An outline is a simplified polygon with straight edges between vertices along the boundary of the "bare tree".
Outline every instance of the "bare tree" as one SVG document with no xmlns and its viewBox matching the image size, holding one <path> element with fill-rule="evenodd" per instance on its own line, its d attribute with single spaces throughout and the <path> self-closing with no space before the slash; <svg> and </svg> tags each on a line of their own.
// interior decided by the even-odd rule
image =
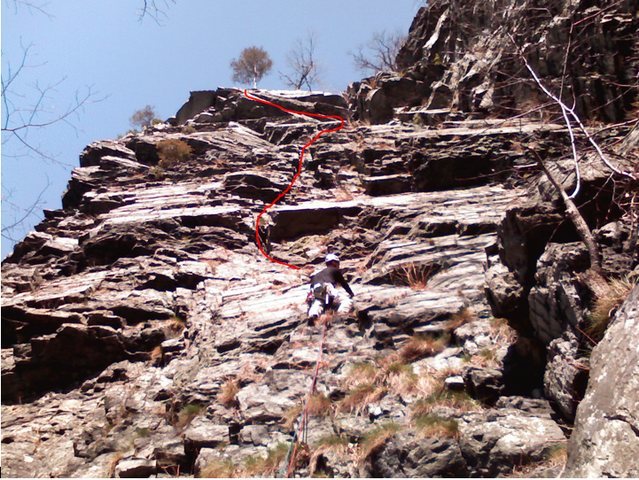
<svg viewBox="0 0 639 480">
<path fill-rule="evenodd" d="M 244 83 L 252 82 L 253 88 L 257 88 L 257 83 L 262 79 L 265 74 L 269 72 L 272 67 L 272 61 L 266 51 L 260 47 L 253 46 L 243 49 L 238 58 L 231 61 L 231 66 L 233 70 L 232 80 Z"/>
<path fill-rule="evenodd" d="M 364 72 L 369 72 L 396 71 L 397 67 L 396 58 L 399 51 L 406 39 L 406 36 L 398 32 L 392 33 L 382 31 L 374 33 L 370 41 L 364 46 L 360 46 L 357 52 L 350 53 L 357 68 Z"/>
<path fill-rule="evenodd" d="M 305 38 L 297 41 L 297 45 L 287 54 L 287 63 L 290 73 L 280 73 L 281 77 L 289 87 L 299 90 L 304 86 L 311 92 L 312 86 L 318 79 L 318 66 L 315 53 L 316 39 L 314 33 L 308 33 Z"/>
</svg>

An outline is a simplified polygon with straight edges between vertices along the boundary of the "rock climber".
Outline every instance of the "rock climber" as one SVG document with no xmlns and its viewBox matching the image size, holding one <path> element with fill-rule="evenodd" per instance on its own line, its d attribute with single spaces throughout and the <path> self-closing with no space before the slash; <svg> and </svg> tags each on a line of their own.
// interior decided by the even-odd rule
<svg viewBox="0 0 639 480">
<path fill-rule="evenodd" d="M 309 323 L 313 323 L 327 308 L 332 308 L 339 314 L 348 313 L 353 305 L 350 299 L 355 295 L 346 281 L 340 269 L 340 261 L 337 255 L 330 253 L 325 258 L 326 268 L 312 275 L 310 281 L 310 290 L 307 296 Z M 339 284 L 348 294 L 350 298 L 347 298 L 342 292 L 337 290 L 336 284 Z"/>
<path fill-rule="evenodd" d="M 269 255 L 271 251 L 271 245 L 270 241 L 271 229 L 274 224 L 273 220 L 269 214 L 265 212 L 261 216 L 259 220 L 259 226 L 258 231 L 261 243 L 264 250 Z"/>
</svg>

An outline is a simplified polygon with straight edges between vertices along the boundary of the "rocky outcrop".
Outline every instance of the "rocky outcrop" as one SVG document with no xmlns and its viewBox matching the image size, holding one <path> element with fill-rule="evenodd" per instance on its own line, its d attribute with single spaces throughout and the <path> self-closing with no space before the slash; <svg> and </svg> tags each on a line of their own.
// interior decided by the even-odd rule
<svg viewBox="0 0 639 480">
<path fill-rule="evenodd" d="M 329 252 L 339 252 L 345 274 L 355 293 L 354 312 L 334 318 L 326 335 L 295 472 L 302 476 L 558 476 L 563 470 L 567 436 L 577 413 L 567 472 L 577 475 L 632 475 L 636 433 L 636 362 L 628 342 L 636 313 L 636 288 L 590 359 L 592 305 L 610 278 L 637 275 L 635 183 L 615 176 L 593 155 L 580 158 L 580 190 L 574 198 L 604 259 L 597 273 L 553 186 L 539 173 L 530 144 L 569 192 L 576 188 L 567 127 L 535 116 L 506 119 L 533 91 L 522 82 L 504 82 L 518 63 L 504 43 L 506 31 L 529 39 L 530 61 L 551 84 L 563 59 L 547 46 L 564 40 L 569 20 L 580 20 L 578 53 L 569 68 L 573 81 L 566 85 L 583 117 L 617 121 L 631 108 L 636 92 L 619 90 L 636 71 L 634 0 L 602 8 L 598 2 L 551 2 L 544 10 L 506 0 L 486 2 L 431 2 L 419 12 L 399 59 L 403 72 L 380 74 L 351 86 L 347 96 L 296 92 L 251 92 L 288 108 L 359 119 L 308 148 L 301 177 L 285 199 L 270 210 L 272 256 L 303 268 L 289 270 L 264 258 L 255 246 L 255 216 L 284 189 L 297 170 L 300 145 L 331 123 L 284 112 L 249 100 L 236 88 L 194 92 L 174 118 L 138 133 L 88 145 L 72 175 L 60 210 L 46 211 L 44 219 L 2 264 L 2 464 L 8 476 L 273 476 L 281 473 L 313 380 L 323 329 L 306 322 L 307 281 Z M 624 171 L 636 171 L 637 130 L 623 123 L 599 132 L 597 138 Z M 190 146 L 188 159 L 159 158 L 165 140 Z M 616 49 L 615 57 L 607 62 L 605 52 Z M 594 85 L 593 96 L 578 95 Z"/>
<path fill-rule="evenodd" d="M 639 319 L 639 287 L 635 287 L 616 315 L 604 338 L 594 349 L 591 358 L 590 378 L 585 396 L 578 408 L 574 432 L 570 439 L 566 476 L 597 476 L 630 477 L 639 475 L 636 459 L 639 449 L 639 396 L 639 351 L 634 340 Z"/>
<path fill-rule="evenodd" d="M 621 85 L 634 83 L 637 69 L 637 2 L 633 0 L 618 2 L 613 7 L 604 2 L 554 0 L 540 9 L 526 2 L 501 0 L 460 2 L 439 0 L 421 8 L 411 26 L 409 35 L 397 58 L 399 72 L 380 74 L 349 86 L 350 103 L 358 118 L 373 123 L 383 123 L 396 116 L 437 124 L 446 119 L 456 120 L 458 116 L 508 116 L 538 107 L 546 101 L 516 53 L 518 48 L 524 48 L 527 61 L 547 85 L 556 85 L 562 74 L 565 54 L 562 48 L 570 45 L 571 50 L 565 72 L 564 91 L 576 99 L 576 110 L 582 118 L 597 118 L 611 122 L 622 121 L 637 94 L 635 89 L 625 91 Z"/>
</svg>

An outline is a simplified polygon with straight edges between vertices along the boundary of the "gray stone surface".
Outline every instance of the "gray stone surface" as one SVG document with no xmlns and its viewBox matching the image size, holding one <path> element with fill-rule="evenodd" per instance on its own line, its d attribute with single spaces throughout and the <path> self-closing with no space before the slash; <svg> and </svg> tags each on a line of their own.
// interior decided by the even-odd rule
<svg viewBox="0 0 639 480">
<path fill-rule="evenodd" d="M 590 378 L 585 397 L 577 409 L 574 432 L 569 443 L 566 476 L 594 477 L 598 476 L 631 477 L 639 475 L 637 459 L 639 452 L 639 349 L 634 341 L 639 323 L 639 287 L 635 286 L 628 298 L 616 315 L 604 338 L 592 352 Z"/>
</svg>

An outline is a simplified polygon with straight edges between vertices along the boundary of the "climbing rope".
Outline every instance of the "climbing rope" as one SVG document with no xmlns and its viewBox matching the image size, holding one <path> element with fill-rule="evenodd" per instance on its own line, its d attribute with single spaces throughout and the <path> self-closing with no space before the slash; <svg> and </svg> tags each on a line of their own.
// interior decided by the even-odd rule
<svg viewBox="0 0 639 480">
<path fill-rule="evenodd" d="M 329 322 L 327 317 L 325 317 L 319 349 L 318 357 L 313 376 L 310 390 L 307 396 L 304 408 L 301 414 L 300 424 L 298 429 L 294 434 L 292 441 L 291 448 L 287 457 L 288 466 L 286 473 L 286 478 L 290 478 L 294 473 L 297 453 L 300 443 L 306 443 L 308 431 L 308 414 L 311 397 L 315 394 L 317 380 L 320 368 L 322 362 L 323 350 L 324 345 Z"/>
</svg>

